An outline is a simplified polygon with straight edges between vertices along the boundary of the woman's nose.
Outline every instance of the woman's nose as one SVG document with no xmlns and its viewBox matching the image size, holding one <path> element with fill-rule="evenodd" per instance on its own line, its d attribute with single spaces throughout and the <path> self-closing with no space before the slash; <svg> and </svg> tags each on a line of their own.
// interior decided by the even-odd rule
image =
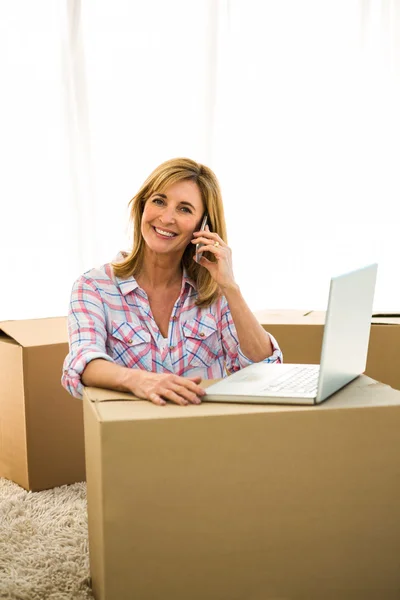
<svg viewBox="0 0 400 600">
<path fill-rule="evenodd" d="M 174 209 L 169 209 L 169 208 L 164 211 L 163 212 L 160 219 L 161 221 L 162 222 L 166 224 L 169 223 L 175 222 L 175 216 Z"/>
</svg>

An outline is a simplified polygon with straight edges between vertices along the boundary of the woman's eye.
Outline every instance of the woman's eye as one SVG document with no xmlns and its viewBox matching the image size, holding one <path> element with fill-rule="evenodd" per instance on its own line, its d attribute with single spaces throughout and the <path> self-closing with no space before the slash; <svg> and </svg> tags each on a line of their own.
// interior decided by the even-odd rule
<svg viewBox="0 0 400 600">
<path fill-rule="evenodd" d="M 161 198 L 157 197 L 152 199 L 152 203 L 153 203 L 159 206 L 165 205 L 165 200 Z M 190 208 L 186 206 L 182 206 L 184 207 L 180 207 L 179 210 L 184 212 L 187 213 L 192 214 L 192 212 Z"/>
</svg>

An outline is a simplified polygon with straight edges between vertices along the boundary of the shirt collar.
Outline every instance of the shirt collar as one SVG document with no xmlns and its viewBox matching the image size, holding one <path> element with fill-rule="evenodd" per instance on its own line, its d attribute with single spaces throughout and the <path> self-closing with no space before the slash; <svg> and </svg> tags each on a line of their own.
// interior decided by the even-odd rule
<svg viewBox="0 0 400 600">
<path fill-rule="evenodd" d="M 119 288 L 123 296 L 125 296 L 134 290 L 139 287 L 139 286 L 135 278 L 131 276 L 127 278 L 123 278 L 115 276 L 115 281 Z M 117 255 L 113 261 L 113 263 L 122 262 L 126 258 L 127 254 L 124 252 L 120 251 Z"/>
<path fill-rule="evenodd" d="M 138 288 L 139 288 L 139 286 L 136 280 L 133 276 L 132 276 L 127 279 L 119 278 L 121 277 L 116 277 L 116 280 L 121 292 L 123 296 L 125 296 L 133 291 Z"/>
<path fill-rule="evenodd" d="M 187 273 L 186 269 L 184 267 L 183 271 L 182 282 L 182 287 L 183 287 L 187 284 L 191 286 L 195 291 L 197 291 L 197 287 L 195 283 L 189 276 Z"/>
<path fill-rule="evenodd" d="M 115 277 L 116 281 L 121 291 L 122 295 L 126 296 L 128 294 L 138 288 L 139 288 L 139 284 L 133 276 L 128 277 L 130 278 L 126 278 Z M 197 287 L 195 283 L 189 276 L 185 268 L 184 267 L 182 278 L 182 286 L 181 291 L 183 291 L 186 285 L 191 286 L 197 292 Z M 121 261 L 124 257 L 121 251 L 117 256 L 113 262 L 117 262 Z"/>
</svg>

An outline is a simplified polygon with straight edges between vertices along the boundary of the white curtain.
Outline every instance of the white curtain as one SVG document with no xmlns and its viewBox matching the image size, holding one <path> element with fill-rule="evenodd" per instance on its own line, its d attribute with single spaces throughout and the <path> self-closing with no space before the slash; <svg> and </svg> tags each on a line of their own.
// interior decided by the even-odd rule
<svg viewBox="0 0 400 600">
<path fill-rule="evenodd" d="M 147 176 L 160 163 L 175 156 L 187 156 L 210 164 L 214 92 L 213 72 L 215 39 L 214 26 L 218 3 L 211 0 L 180 0 L 136 2 L 121 0 L 114 2 L 90 0 L 82 4 L 82 19 L 88 89 L 89 111 L 96 206 L 97 259 L 101 262 L 109 262 L 119 250 L 126 247 L 129 234 L 127 227 L 127 204 Z"/>
<path fill-rule="evenodd" d="M 84 270 L 112 259 L 118 250 L 128 246 L 127 203 L 153 167 L 170 157 L 186 155 L 210 165 L 221 180 L 237 279 L 252 308 L 325 308 L 330 275 L 373 261 L 380 263 L 375 305 L 376 310 L 400 310 L 400 285 L 397 273 L 400 179 L 397 174 L 400 159 L 400 6 L 398 0 L 338 0 L 334 3 L 317 0 L 175 0 L 165 1 L 46 0 L 16 0 L 0 7 L 0 58 L 2 75 L 0 157 L 1 274 L 0 319 L 65 315 L 72 281 Z"/>
<path fill-rule="evenodd" d="M 0 4 L 0 65 L 1 81 L 0 104 L 0 272 L 0 320 L 50 316 L 66 314 L 71 283 L 83 267 L 81 242 L 79 236 L 80 209 L 77 203 L 75 178 L 71 161 L 73 134 L 71 126 L 71 100 L 68 89 L 68 80 L 75 79 L 69 72 L 70 51 L 68 47 L 68 5 L 54 0 L 42 0 L 35 2 L 16 0 Z"/>
<path fill-rule="evenodd" d="M 319 309 L 326 307 L 330 276 L 376 260 L 380 264 L 375 304 L 376 309 L 400 310 L 400 279 L 397 275 L 399 238 L 397 231 L 400 213 L 400 119 L 399 2 L 340 0 L 325 2 L 317 0 L 254 1 L 231 0 L 228 4 L 224 29 L 219 40 L 220 62 L 217 96 L 215 168 L 221 178 L 228 208 L 230 238 L 233 246 L 238 278 L 244 285 L 252 307 Z"/>
</svg>

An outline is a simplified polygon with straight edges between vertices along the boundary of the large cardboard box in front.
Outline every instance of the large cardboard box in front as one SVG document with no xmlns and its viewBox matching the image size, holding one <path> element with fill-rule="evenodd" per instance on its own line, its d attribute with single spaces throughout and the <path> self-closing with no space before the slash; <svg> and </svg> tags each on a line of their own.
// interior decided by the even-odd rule
<svg viewBox="0 0 400 600">
<path fill-rule="evenodd" d="M 97 600 L 208 600 L 394 600 L 400 598 L 400 393 L 363 375 L 318 407 L 272 406 L 203 403 L 199 406 L 157 406 L 141 401 L 133 401 L 130 395 L 87 387 L 84 396 L 90 559 L 93 588 Z"/>
<path fill-rule="evenodd" d="M 63 389 L 60 383 L 63 361 L 68 352 L 66 318 L 42 319 L 0 322 L 0 476 L 11 480 L 28 490 L 36 491 L 85 480 L 85 469 L 82 401 L 72 397 Z"/>
<path fill-rule="evenodd" d="M 258 320 L 266 330 L 275 336 L 282 349 L 284 362 L 306 364 L 318 364 L 320 361 L 322 342 L 326 313 L 322 311 L 280 310 L 261 310 L 254 313 Z M 400 390 L 400 314 L 375 314 L 372 318 L 367 363 L 365 373 L 372 378 Z"/>
</svg>

